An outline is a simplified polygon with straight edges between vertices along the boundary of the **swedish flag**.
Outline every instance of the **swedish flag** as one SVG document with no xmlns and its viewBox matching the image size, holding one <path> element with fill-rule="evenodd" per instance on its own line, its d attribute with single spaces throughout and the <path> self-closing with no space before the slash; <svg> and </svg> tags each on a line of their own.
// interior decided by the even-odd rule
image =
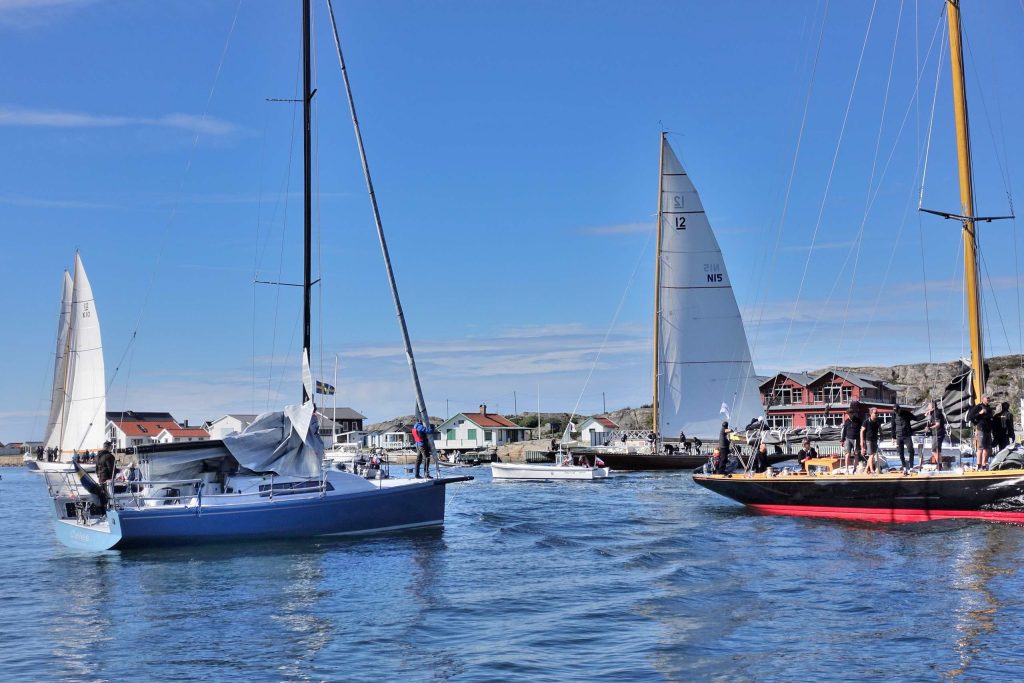
<svg viewBox="0 0 1024 683">
<path fill-rule="evenodd" d="M 316 384 L 315 393 L 323 395 L 334 395 L 336 391 L 334 386 L 322 381 L 317 381 Z"/>
</svg>

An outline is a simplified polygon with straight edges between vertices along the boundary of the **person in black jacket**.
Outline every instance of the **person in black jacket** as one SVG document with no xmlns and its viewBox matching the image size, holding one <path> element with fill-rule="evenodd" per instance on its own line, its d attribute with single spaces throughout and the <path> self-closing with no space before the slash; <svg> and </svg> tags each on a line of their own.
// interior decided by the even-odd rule
<svg viewBox="0 0 1024 683">
<path fill-rule="evenodd" d="M 847 411 L 844 421 L 842 425 L 840 438 L 842 444 L 844 459 L 844 466 L 852 465 L 856 466 L 860 451 L 859 447 L 861 432 L 861 421 L 855 410 L 851 409 Z"/>
<path fill-rule="evenodd" d="M 994 415 L 987 396 L 982 396 L 980 402 L 972 407 L 968 413 L 967 420 L 975 425 L 975 438 L 977 453 L 977 465 L 979 469 L 986 469 L 993 442 L 993 425 Z"/>
<path fill-rule="evenodd" d="M 1009 402 L 1002 402 L 1000 412 L 995 415 L 994 426 L 993 432 L 998 449 L 1001 450 L 1015 442 L 1014 417 L 1011 411 Z"/>
<path fill-rule="evenodd" d="M 881 422 L 878 416 L 876 408 L 872 407 L 869 411 L 869 417 L 862 423 L 861 432 L 861 440 L 863 452 L 867 459 L 865 473 L 876 473 L 875 463 L 878 453 L 878 443 L 881 426 Z"/>
<path fill-rule="evenodd" d="M 102 485 L 114 478 L 116 466 L 115 457 L 111 451 L 112 441 L 105 441 L 102 448 L 99 452 L 96 459 L 96 473 L 98 482 Z"/>
<path fill-rule="evenodd" d="M 801 466 L 804 466 L 806 460 L 807 460 L 819 457 L 818 452 L 811 445 L 811 441 L 805 438 L 802 443 L 802 448 L 798 451 L 797 456 L 798 461 Z"/>
<path fill-rule="evenodd" d="M 896 443 L 896 447 L 903 469 L 914 468 L 915 448 L 912 436 L 912 423 L 914 416 L 910 409 L 894 404 L 894 413 L 892 423 L 892 436 Z M 909 458 L 909 464 L 903 453 L 906 447 Z"/>
<path fill-rule="evenodd" d="M 946 419 L 941 410 L 935 401 L 930 401 L 928 411 L 926 417 L 932 438 L 932 450 L 931 463 L 936 465 L 938 470 L 942 470 L 942 465 L 941 448 L 947 434 Z"/>
<path fill-rule="evenodd" d="M 729 436 L 734 431 L 729 428 L 729 422 L 723 420 L 719 438 L 719 457 L 716 468 L 716 473 L 724 475 L 730 452 L 730 441 Z"/>
</svg>

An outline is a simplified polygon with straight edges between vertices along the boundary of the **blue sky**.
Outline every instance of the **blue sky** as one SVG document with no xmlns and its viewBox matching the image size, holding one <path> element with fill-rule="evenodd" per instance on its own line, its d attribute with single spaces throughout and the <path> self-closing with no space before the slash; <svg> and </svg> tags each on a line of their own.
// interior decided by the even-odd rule
<svg viewBox="0 0 1024 683">
<path fill-rule="evenodd" d="M 759 370 L 952 359 L 963 353 L 958 226 L 916 213 L 921 161 L 928 148 L 925 207 L 957 211 L 958 199 L 941 1 L 831 2 L 822 28 L 825 2 L 338 2 L 338 18 L 370 160 L 429 407 L 435 416 L 486 404 L 502 412 L 530 409 L 559 410 L 601 411 L 603 391 L 609 409 L 649 402 L 654 219 L 659 130 L 664 127 L 701 193 L 725 254 Z M 111 409 L 164 410 L 194 421 L 278 407 L 297 396 L 298 292 L 253 284 L 253 279 L 300 279 L 301 111 L 265 98 L 293 98 L 298 89 L 298 4 L 263 0 L 145 3 L 93 0 L 0 0 L 0 58 L 6 67 L 0 98 L 1 313 L 7 327 L 0 362 L 0 441 L 39 438 L 44 427 L 61 273 L 80 248 L 94 288 L 103 329 Z M 339 401 L 375 419 L 411 412 L 413 400 L 323 6 L 316 3 L 319 295 L 314 357 L 329 382 L 340 353 Z M 967 4 L 965 15 L 979 213 L 1005 214 L 1020 185 L 1021 117 L 1022 5 L 1008 0 Z M 1018 256 L 1012 221 L 982 226 L 989 352 L 1019 352 Z M 927 145 L 937 60 L 942 60 L 931 142 Z"/>
</svg>

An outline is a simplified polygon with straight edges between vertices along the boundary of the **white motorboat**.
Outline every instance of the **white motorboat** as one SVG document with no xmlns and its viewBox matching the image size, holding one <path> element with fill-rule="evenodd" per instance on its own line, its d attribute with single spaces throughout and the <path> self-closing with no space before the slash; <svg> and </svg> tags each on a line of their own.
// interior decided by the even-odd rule
<svg viewBox="0 0 1024 683">
<path fill-rule="evenodd" d="M 491 463 L 492 479 L 497 480 L 554 481 L 573 480 L 595 480 L 608 478 L 611 469 L 598 462 L 602 466 L 591 466 L 584 464 L 574 464 L 570 455 L 559 452 L 555 464 L 533 463 Z"/>
</svg>

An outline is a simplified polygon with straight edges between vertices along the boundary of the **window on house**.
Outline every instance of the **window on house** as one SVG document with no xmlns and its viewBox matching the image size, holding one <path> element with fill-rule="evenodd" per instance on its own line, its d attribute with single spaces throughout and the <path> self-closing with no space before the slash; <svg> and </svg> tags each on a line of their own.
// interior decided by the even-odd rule
<svg viewBox="0 0 1024 683">
<path fill-rule="evenodd" d="M 446 439 L 449 440 L 455 440 L 456 436 L 456 430 L 454 429 L 447 429 L 446 432 Z"/>
<path fill-rule="evenodd" d="M 493 439 L 493 432 L 490 430 L 485 430 L 484 433 L 484 441 L 487 442 L 491 442 Z"/>
<path fill-rule="evenodd" d="M 471 440 L 475 440 L 477 437 L 477 430 L 475 429 L 468 429 L 467 432 L 467 438 Z"/>
<path fill-rule="evenodd" d="M 784 386 L 775 389 L 772 393 L 771 401 L 773 405 L 786 405 L 800 403 L 803 397 L 803 392 L 800 388 L 788 386 Z"/>
<path fill-rule="evenodd" d="M 807 417 L 808 426 L 815 427 L 838 427 L 842 425 L 843 417 L 842 413 L 830 413 L 828 414 L 809 414 Z"/>
<path fill-rule="evenodd" d="M 140 426 L 138 428 L 141 433 L 148 433 L 148 428 L 142 425 L 138 425 Z"/>
<path fill-rule="evenodd" d="M 833 383 L 821 386 L 815 389 L 814 396 L 817 402 L 829 403 L 848 402 L 852 399 L 852 388 L 838 383 Z"/>
<path fill-rule="evenodd" d="M 766 418 L 767 423 L 770 428 L 791 428 L 793 425 L 793 415 L 768 415 Z"/>
</svg>

